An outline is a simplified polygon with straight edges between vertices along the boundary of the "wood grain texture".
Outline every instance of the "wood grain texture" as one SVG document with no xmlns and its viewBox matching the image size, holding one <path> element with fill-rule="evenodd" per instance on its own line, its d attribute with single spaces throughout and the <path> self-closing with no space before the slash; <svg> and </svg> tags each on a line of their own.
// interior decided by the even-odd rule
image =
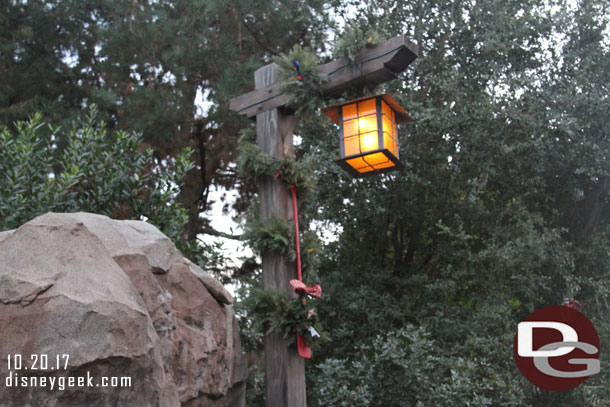
<svg viewBox="0 0 610 407">
<path fill-rule="evenodd" d="M 348 88 L 359 87 L 367 87 L 371 88 L 394 78 L 418 57 L 418 47 L 406 39 L 404 34 L 387 40 L 374 46 L 365 48 L 360 51 L 356 64 L 350 64 L 344 57 L 320 66 L 321 73 L 328 75 L 329 80 L 323 87 L 324 97 L 331 97 L 339 95 Z M 263 87 L 258 87 L 254 90 L 230 100 L 230 109 L 247 117 L 251 118 L 263 112 L 286 105 L 286 97 L 281 92 L 279 78 L 275 77 Z"/>
<path fill-rule="evenodd" d="M 288 346 L 287 342 L 281 335 L 273 333 L 264 337 L 265 366 L 266 386 L 265 391 L 266 407 L 306 407 L 304 360 L 299 357 L 295 346 Z M 277 158 L 288 156 L 294 158 L 293 137 L 296 120 L 294 116 L 284 114 L 278 109 L 271 109 L 256 115 L 257 143 L 265 152 Z M 292 207 L 287 186 L 270 177 L 261 180 L 259 185 L 260 211 L 262 219 L 269 219 L 275 215 L 289 220 L 293 219 Z M 288 282 L 297 276 L 295 264 L 287 261 L 281 253 L 275 252 L 262 253 L 263 287 L 277 290 L 292 298 L 297 297 Z M 277 81 L 279 68 L 275 63 L 261 68 L 255 72 L 255 83 L 257 88 L 262 88 Z"/>
</svg>

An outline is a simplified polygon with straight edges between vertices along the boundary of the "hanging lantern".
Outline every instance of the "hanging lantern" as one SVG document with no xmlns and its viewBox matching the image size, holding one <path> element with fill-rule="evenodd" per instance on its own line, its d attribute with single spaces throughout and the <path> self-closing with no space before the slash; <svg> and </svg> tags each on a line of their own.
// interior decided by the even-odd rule
<svg viewBox="0 0 610 407">
<path fill-rule="evenodd" d="M 396 125 L 405 122 L 412 120 L 401 106 L 388 94 L 369 96 L 322 109 L 328 117 L 340 126 L 340 158 L 336 160 L 337 164 L 343 168 L 355 177 L 360 177 L 404 168 L 404 164 L 399 161 Z"/>
</svg>

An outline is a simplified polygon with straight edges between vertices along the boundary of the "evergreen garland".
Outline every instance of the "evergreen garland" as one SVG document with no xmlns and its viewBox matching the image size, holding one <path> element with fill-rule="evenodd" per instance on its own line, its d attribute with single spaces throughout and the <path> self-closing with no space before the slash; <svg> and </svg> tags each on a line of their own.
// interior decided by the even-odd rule
<svg viewBox="0 0 610 407">
<path fill-rule="evenodd" d="M 294 228 L 284 219 L 276 217 L 266 220 L 261 219 L 257 210 L 253 208 L 245 217 L 244 232 L 241 237 L 251 248 L 260 254 L 269 251 L 279 251 L 286 256 L 289 261 L 294 261 L 296 257 L 296 253 L 294 247 Z"/>
<path fill-rule="evenodd" d="M 348 24 L 346 29 L 336 42 L 334 52 L 335 57 L 345 57 L 352 65 L 357 63 L 358 53 L 365 47 L 369 47 L 377 44 L 387 39 L 387 36 L 383 33 L 375 29 L 356 22 L 352 24 Z"/>
<path fill-rule="evenodd" d="M 313 162 L 309 160 L 302 162 L 298 162 L 288 157 L 277 159 L 267 154 L 257 145 L 252 142 L 252 130 L 248 129 L 243 132 L 238 142 L 238 146 L 240 153 L 237 159 L 238 176 L 254 181 L 258 181 L 261 177 L 266 176 L 272 177 L 282 181 L 286 184 L 296 186 L 298 192 L 300 197 L 310 194 L 315 189 L 316 183 L 316 179 L 312 176 L 313 172 Z"/>
<path fill-rule="evenodd" d="M 287 106 L 296 110 L 295 114 L 302 117 L 314 115 L 319 108 L 324 105 L 323 93 L 321 88 L 328 80 L 327 75 L 322 74 L 319 69 L 320 64 L 316 55 L 308 48 L 295 45 L 287 54 L 281 53 L 274 61 L 279 65 L 280 69 L 281 93 L 287 96 Z"/>
<path fill-rule="evenodd" d="M 310 347 L 313 342 L 313 338 L 308 328 L 311 326 L 320 334 L 319 340 L 328 340 L 315 316 L 315 308 L 308 305 L 303 305 L 301 298 L 290 299 L 286 298 L 283 294 L 275 290 L 267 289 L 254 289 L 246 298 L 242 304 L 248 315 L 254 315 L 254 322 L 253 328 L 257 331 L 265 334 L 273 332 L 280 334 L 291 344 L 295 342 L 297 333 L 301 335 Z"/>
<path fill-rule="evenodd" d="M 294 228 L 291 222 L 281 218 L 277 217 L 266 220 L 261 219 L 255 202 L 251 211 L 245 216 L 244 231 L 241 238 L 250 247 L 259 254 L 268 251 L 279 251 L 285 256 L 288 261 L 296 261 L 296 254 Z M 320 244 L 317 234 L 313 231 L 308 231 L 301 234 L 301 262 L 303 275 L 306 276 L 308 281 L 318 281 L 316 270 L 319 266 L 319 259 L 318 255 Z"/>
</svg>

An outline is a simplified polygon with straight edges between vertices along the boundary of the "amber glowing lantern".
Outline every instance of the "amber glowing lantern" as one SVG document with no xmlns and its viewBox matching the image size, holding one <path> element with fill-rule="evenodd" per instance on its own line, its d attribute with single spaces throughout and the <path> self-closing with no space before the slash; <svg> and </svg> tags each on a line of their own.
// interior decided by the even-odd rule
<svg viewBox="0 0 610 407">
<path fill-rule="evenodd" d="M 402 107 L 388 94 L 381 95 L 365 97 L 323 109 L 326 115 L 340 127 L 340 158 L 335 162 L 355 177 L 360 177 L 405 168 L 399 160 L 397 137 L 397 124 L 412 120 Z"/>
</svg>

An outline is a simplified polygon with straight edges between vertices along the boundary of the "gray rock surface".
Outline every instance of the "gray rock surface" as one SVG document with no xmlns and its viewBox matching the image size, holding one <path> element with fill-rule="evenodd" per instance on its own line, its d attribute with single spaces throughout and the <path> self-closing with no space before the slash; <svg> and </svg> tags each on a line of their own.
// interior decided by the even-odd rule
<svg viewBox="0 0 610 407">
<path fill-rule="evenodd" d="M 230 293 L 226 290 L 222 284 L 214 278 L 208 274 L 202 269 L 187 259 L 187 263 L 191 272 L 195 274 L 201 282 L 209 291 L 215 299 L 219 302 L 223 304 L 231 305 L 233 302 L 233 298 Z"/>
<path fill-rule="evenodd" d="M 0 379 L 5 381 L 0 388 L 1 405 L 7 407 L 50 406 L 138 406 L 239 407 L 245 405 L 245 383 L 247 372 L 230 295 L 219 282 L 182 256 L 169 239 L 149 223 L 134 221 L 116 221 L 103 216 L 84 213 L 66 214 L 47 213 L 13 231 L 0 233 Z M 131 378 L 131 387 L 97 387 L 102 376 Z M 92 377 L 93 387 L 68 387 L 68 377 L 88 376 Z M 24 368 L 8 370 L 7 355 L 21 355 Z M 18 376 L 20 381 L 47 380 L 46 387 L 15 387 Z M 34 359 L 38 359 L 38 368 L 46 356 L 50 369 L 33 370 Z M 64 390 L 57 390 L 62 376 L 66 380 Z M 63 369 L 64 355 L 69 355 L 67 368 Z M 6 377 L 12 377 L 12 386 L 7 386 Z M 54 377 L 56 389 L 49 389 Z M 56 368 L 58 354 L 61 367 Z"/>
</svg>

